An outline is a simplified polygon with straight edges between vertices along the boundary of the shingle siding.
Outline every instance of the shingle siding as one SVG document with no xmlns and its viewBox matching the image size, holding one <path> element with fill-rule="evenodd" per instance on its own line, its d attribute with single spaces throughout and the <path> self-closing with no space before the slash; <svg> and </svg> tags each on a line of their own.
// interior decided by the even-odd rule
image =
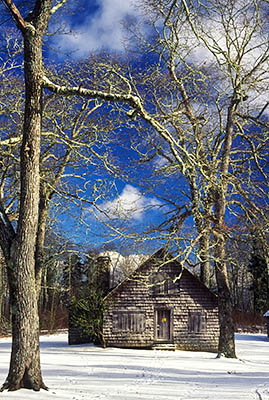
<svg viewBox="0 0 269 400">
<path fill-rule="evenodd" d="M 126 280 L 107 297 L 107 309 L 104 315 L 103 328 L 104 339 L 107 346 L 124 347 L 150 347 L 159 341 L 174 343 L 178 349 L 187 350 L 212 351 L 216 353 L 218 345 L 219 328 L 218 315 L 217 298 L 187 270 L 183 270 L 179 282 L 179 289 L 177 293 L 162 295 L 157 294 L 153 295 L 152 287 L 150 283 L 152 275 L 156 269 L 156 263 L 149 260 L 139 270 L 140 275 Z M 124 313 L 137 314 L 144 315 L 143 327 L 143 331 L 138 332 L 116 329 L 113 325 L 113 319 L 117 313 Z M 170 315 L 171 323 L 169 323 L 164 316 L 163 320 L 163 331 L 156 332 L 157 317 L 156 311 L 159 310 L 169 310 L 165 315 Z M 162 269 L 171 276 L 176 276 L 176 274 L 180 274 L 181 268 L 178 262 L 175 261 L 165 265 Z M 195 324 L 195 332 L 191 332 L 190 323 Z M 161 336 L 166 334 L 169 339 L 158 339 L 157 336 Z M 195 312 L 196 314 L 195 321 L 191 319 Z M 201 316 L 201 322 L 198 316 L 199 312 Z M 197 332 L 200 328 L 201 332 Z"/>
</svg>

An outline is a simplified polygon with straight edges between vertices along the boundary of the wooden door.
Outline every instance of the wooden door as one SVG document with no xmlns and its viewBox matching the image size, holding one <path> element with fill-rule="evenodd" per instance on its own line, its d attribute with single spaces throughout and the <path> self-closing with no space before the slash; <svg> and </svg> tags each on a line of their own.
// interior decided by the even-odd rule
<svg viewBox="0 0 269 400">
<path fill-rule="evenodd" d="M 156 316 L 156 339 L 165 341 L 169 341 L 171 338 L 171 312 L 172 311 L 163 309 L 161 310 L 156 310 L 157 315 Z"/>
</svg>

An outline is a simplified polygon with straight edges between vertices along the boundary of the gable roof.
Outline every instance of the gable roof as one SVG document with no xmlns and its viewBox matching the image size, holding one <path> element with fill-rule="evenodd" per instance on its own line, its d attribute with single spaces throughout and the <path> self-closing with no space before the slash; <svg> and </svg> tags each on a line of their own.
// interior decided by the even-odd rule
<svg viewBox="0 0 269 400">
<path fill-rule="evenodd" d="M 157 251 L 138 267 L 130 276 L 126 278 L 115 287 L 105 298 L 105 300 L 112 297 L 128 284 L 129 281 L 133 279 L 140 274 L 144 270 L 151 267 L 153 262 L 158 263 L 158 269 L 164 265 L 172 262 L 177 264 L 179 269 L 179 273 L 188 275 L 191 279 L 195 280 L 198 285 L 203 288 L 203 290 L 207 291 L 210 296 L 217 298 L 217 295 L 214 293 L 206 286 L 194 275 L 190 271 L 183 267 L 181 263 L 174 257 L 164 248 L 162 248 Z"/>
</svg>

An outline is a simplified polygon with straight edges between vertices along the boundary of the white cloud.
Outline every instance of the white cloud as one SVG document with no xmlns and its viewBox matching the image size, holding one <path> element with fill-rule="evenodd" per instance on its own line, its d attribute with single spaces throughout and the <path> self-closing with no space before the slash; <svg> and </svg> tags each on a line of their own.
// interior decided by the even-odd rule
<svg viewBox="0 0 269 400">
<path fill-rule="evenodd" d="M 134 7 L 133 0 L 98 0 L 100 8 L 94 15 L 87 16 L 83 24 L 74 27 L 69 26 L 72 31 L 72 35 L 64 35 L 60 40 L 59 44 L 63 51 L 71 51 L 75 57 L 81 57 L 87 55 L 92 51 L 104 48 L 105 49 L 118 51 L 123 50 L 123 37 L 122 22 L 127 16 L 136 17 L 138 13 L 136 8 Z"/>
<path fill-rule="evenodd" d="M 196 30 L 205 40 L 208 46 L 200 39 L 197 38 L 188 24 L 183 25 L 181 32 L 182 36 L 179 51 L 182 57 L 195 65 L 201 65 L 209 67 L 217 67 L 218 75 L 215 73 L 214 87 L 221 94 L 227 96 L 232 96 L 233 92 L 233 87 L 230 80 L 235 77 L 236 71 L 240 70 L 241 77 L 246 76 L 247 78 L 241 89 L 243 94 L 245 89 L 248 96 L 248 100 L 244 102 L 243 107 L 251 109 L 261 110 L 268 101 L 268 81 L 269 77 L 268 50 L 268 40 L 262 28 L 258 25 L 254 15 L 252 16 L 247 14 L 244 8 L 238 8 L 234 9 L 233 24 L 227 19 L 216 16 L 216 18 L 208 19 L 204 17 L 195 21 L 196 25 Z M 264 115 L 269 115 L 269 107 L 264 110 Z M 244 0 L 238 4 L 246 4 Z"/>
<path fill-rule="evenodd" d="M 143 217 L 146 210 L 152 207 L 162 204 L 157 200 L 151 197 L 147 197 L 142 194 L 138 189 L 128 184 L 124 188 L 122 192 L 116 199 L 104 203 L 99 207 L 108 214 L 110 218 L 132 219 L 141 220 Z"/>
<path fill-rule="evenodd" d="M 183 25 L 181 35 L 181 40 L 184 45 L 181 50 L 182 56 L 186 55 L 187 60 L 197 64 L 215 64 L 217 59 L 220 65 L 227 62 L 228 54 L 231 60 L 235 61 L 240 54 L 242 56 L 241 62 L 241 67 L 249 69 L 255 65 L 260 58 L 268 49 L 267 38 L 263 38 L 262 31 L 258 27 L 249 39 L 248 36 L 250 30 L 255 28 L 238 18 L 234 17 L 235 26 L 230 26 L 226 21 L 226 24 L 220 19 L 209 20 L 204 18 L 197 22 L 197 32 L 204 38 L 205 42 L 197 38 L 191 28 L 188 24 Z M 187 50 L 184 54 L 184 46 Z M 245 46 L 243 53 L 242 46 Z"/>
<path fill-rule="evenodd" d="M 168 164 L 168 162 L 166 158 L 158 155 L 155 160 L 154 165 L 157 171 L 158 170 L 162 168 Z"/>
</svg>

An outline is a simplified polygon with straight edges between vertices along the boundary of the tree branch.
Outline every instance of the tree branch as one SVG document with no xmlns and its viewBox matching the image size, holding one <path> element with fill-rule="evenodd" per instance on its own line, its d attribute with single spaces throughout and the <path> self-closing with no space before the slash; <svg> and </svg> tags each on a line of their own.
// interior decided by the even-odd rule
<svg viewBox="0 0 269 400">
<path fill-rule="evenodd" d="M 20 135 L 16 137 L 13 137 L 0 141 L 0 146 L 10 146 L 15 145 L 21 142 L 22 138 L 22 135 Z"/>
<path fill-rule="evenodd" d="M 50 14 L 51 15 L 53 15 L 56 11 L 57 13 L 58 9 L 62 7 L 67 1 L 68 0 L 62 0 L 58 3 L 51 9 Z"/>
<path fill-rule="evenodd" d="M 25 32 L 26 27 L 26 23 L 19 11 L 15 5 L 12 0 L 2 0 L 7 7 L 10 11 L 11 14 L 14 19 L 19 30 L 23 33 Z"/>
<path fill-rule="evenodd" d="M 112 102 L 121 102 L 127 104 L 134 109 L 136 113 L 140 115 L 143 120 L 151 125 L 161 136 L 165 140 L 169 143 L 171 151 L 177 160 L 181 168 L 181 171 L 184 175 L 186 172 L 186 166 L 182 157 L 181 158 L 177 149 L 180 145 L 180 143 L 174 139 L 172 135 L 166 127 L 162 125 L 159 121 L 146 111 L 141 100 L 138 96 L 127 93 L 113 93 L 83 88 L 80 86 L 61 86 L 54 83 L 48 78 L 45 76 L 43 76 L 43 87 L 49 90 L 54 93 L 64 96 L 70 96 L 75 95 L 87 98 L 95 99 L 99 99 Z M 185 148 L 181 148 L 185 156 L 188 157 L 188 154 Z"/>
<path fill-rule="evenodd" d="M 83 88 L 80 86 L 73 87 L 69 86 L 61 86 L 54 83 L 49 79 L 45 75 L 43 78 L 43 87 L 49 90 L 54 93 L 64 96 L 69 96 L 75 95 L 87 98 L 97 99 L 101 99 L 106 101 L 119 102 L 123 102 L 127 104 L 136 109 L 141 108 L 140 99 L 136 96 L 129 94 L 120 94 L 104 92 L 96 90 L 89 89 Z"/>
</svg>

